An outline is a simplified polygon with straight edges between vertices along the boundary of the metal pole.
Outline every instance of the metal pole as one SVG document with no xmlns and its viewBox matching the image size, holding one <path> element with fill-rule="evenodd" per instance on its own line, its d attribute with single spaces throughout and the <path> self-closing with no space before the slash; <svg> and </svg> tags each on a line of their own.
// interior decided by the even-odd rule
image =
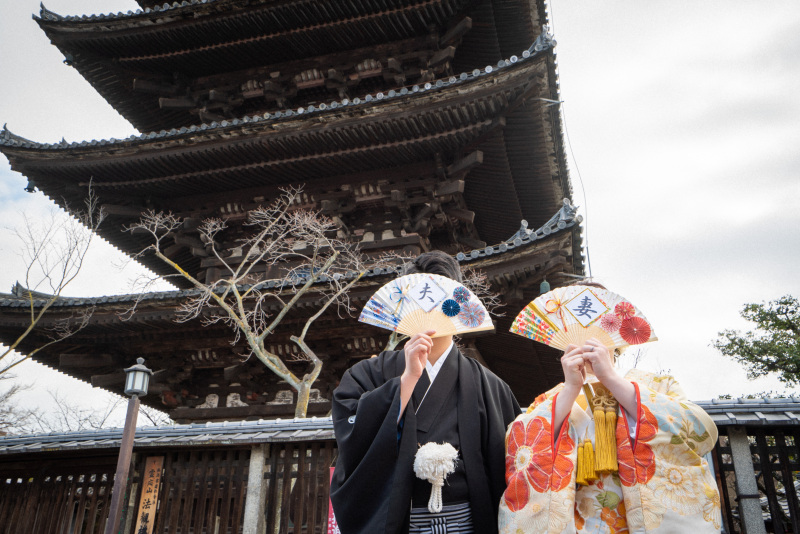
<svg viewBox="0 0 800 534">
<path fill-rule="evenodd" d="M 119 530 L 125 491 L 127 484 L 138 412 L 140 403 L 138 395 L 132 395 L 129 401 L 114 481 L 111 503 L 107 520 L 103 534 L 116 534 Z"/>
</svg>

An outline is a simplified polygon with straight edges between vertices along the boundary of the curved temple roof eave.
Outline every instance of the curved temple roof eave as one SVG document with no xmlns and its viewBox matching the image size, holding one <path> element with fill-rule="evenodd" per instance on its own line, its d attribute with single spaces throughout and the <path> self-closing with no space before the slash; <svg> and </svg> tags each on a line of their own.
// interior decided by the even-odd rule
<svg viewBox="0 0 800 534">
<path fill-rule="evenodd" d="M 33 19 L 38 21 L 53 22 L 95 22 L 134 18 L 144 16 L 148 16 L 176 11 L 182 8 L 190 8 L 194 6 L 208 4 L 220 4 L 230 0 L 184 0 L 180 2 L 170 2 L 159 3 L 151 7 L 139 8 L 135 10 L 129 10 L 125 12 L 85 15 L 61 15 L 46 8 L 43 2 L 40 3 L 40 11 L 38 16 L 34 14 Z"/>
<path fill-rule="evenodd" d="M 412 95 L 441 90 L 455 85 L 460 85 L 487 76 L 497 76 L 499 72 L 540 58 L 550 50 L 549 46 L 533 53 L 526 49 L 518 56 L 514 55 L 507 59 L 501 60 L 495 65 L 488 65 L 483 68 L 436 80 L 421 85 L 415 84 L 384 92 L 335 101 L 320 104 L 316 106 L 312 105 L 227 120 L 164 130 L 133 135 L 123 139 L 114 138 L 88 141 L 73 142 L 43 143 L 28 140 L 11 132 L 5 124 L 0 132 L 0 150 L 4 147 L 15 147 L 35 149 L 54 150 L 81 148 L 89 146 L 104 146 L 138 142 L 144 142 L 160 139 L 171 138 L 199 132 L 220 131 L 230 127 L 237 127 L 252 123 L 275 122 L 301 115 L 328 112 L 347 107 L 366 107 L 382 101 L 386 102 Z"/>
<path fill-rule="evenodd" d="M 34 20 L 46 22 L 101 22 L 124 21 L 139 18 L 165 15 L 172 15 L 183 9 L 190 11 L 196 6 L 204 5 L 221 6 L 228 4 L 234 4 L 236 0 L 184 0 L 172 2 L 157 3 L 152 7 L 139 8 L 122 12 L 85 15 L 61 15 L 46 8 L 41 1 L 39 15 L 33 15 Z M 260 0 L 260 4 L 270 4 L 271 0 Z"/>
<path fill-rule="evenodd" d="M 582 223 L 583 217 L 577 213 L 577 208 L 564 198 L 564 206 L 544 225 L 536 230 L 528 231 L 528 235 L 514 235 L 511 239 L 499 244 L 456 255 L 456 260 L 460 263 L 464 264 L 492 256 L 502 255 L 570 230 Z M 148 293 L 144 295 L 132 294 L 97 297 L 61 297 L 54 303 L 54 307 L 62 307 L 106 304 L 127 303 L 135 300 L 150 301 L 190 297 L 198 294 L 198 290 L 189 289 Z M 16 308 L 29 306 L 31 302 L 26 294 L 27 288 L 15 286 L 15 294 L 0 294 L 0 307 Z M 379 277 L 399 273 L 398 269 L 387 267 L 368 270 L 361 278 Z M 288 283 L 278 280 L 271 280 L 264 283 L 265 288 L 291 287 Z M 47 301 L 34 293 L 33 306 L 42 306 Z M 328 278 L 322 277 L 318 283 L 325 283 Z M 296 281 L 301 284 L 302 279 Z"/>
</svg>

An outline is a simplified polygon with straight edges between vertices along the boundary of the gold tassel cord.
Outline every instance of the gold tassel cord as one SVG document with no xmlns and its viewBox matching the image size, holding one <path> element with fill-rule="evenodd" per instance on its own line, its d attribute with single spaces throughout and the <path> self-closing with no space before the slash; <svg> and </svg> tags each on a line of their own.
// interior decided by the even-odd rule
<svg viewBox="0 0 800 534">
<path fill-rule="evenodd" d="M 586 482 L 586 485 L 598 479 L 595 469 L 595 456 L 591 440 L 586 439 L 584 443 L 584 460 L 585 458 L 584 466 L 584 478 Z"/>
<path fill-rule="evenodd" d="M 609 391 L 601 385 L 596 385 L 595 395 L 593 401 L 593 412 L 595 423 L 595 444 L 596 448 L 595 461 L 595 471 L 601 473 L 618 473 L 618 466 L 616 450 L 616 429 L 617 417 L 616 412 L 618 404 Z"/>
<path fill-rule="evenodd" d="M 587 438 L 579 445 L 578 451 L 576 483 L 582 485 L 587 486 L 598 479 L 595 470 L 595 457 L 591 440 Z"/>
<path fill-rule="evenodd" d="M 595 454 L 591 439 L 585 436 L 584 441 L 579 444 L 576 471 L 576 484 L 587 486 L 598 478 L 595 469 Z M 586 399 L 586 406 L 579 401 L 578 403 L 582 408 L 593 407 L 594 403 L 594 396 L 591 385 L 586 382 L 583 386 L 583 392 Z"/>
<path fill-rule="evenodd" d="M 588 485 L 586 478 L 586 465 L 587 459 L 585 455 L 585 444 L 581 443 L 578 448 L 578 452 L 576 472 L 576 483 L 580 485 Z"/>
</svg>

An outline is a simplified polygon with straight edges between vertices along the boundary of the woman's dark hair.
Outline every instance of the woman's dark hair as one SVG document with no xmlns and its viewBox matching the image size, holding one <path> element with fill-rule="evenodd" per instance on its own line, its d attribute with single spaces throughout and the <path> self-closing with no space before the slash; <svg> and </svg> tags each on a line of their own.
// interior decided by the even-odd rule
<svg viewBox="0 0 800 534">
<path fill-rule="evenodd" d="M 463 280 L 461 269 L 457 261 L 450 255 L 438 250 L 434 250 L 420 255 L 412 262 L 406 263 L 403 268 L 402 274 L 424 273 L 441 275 L 449 278 L 461 283 Z"/>
</svg>

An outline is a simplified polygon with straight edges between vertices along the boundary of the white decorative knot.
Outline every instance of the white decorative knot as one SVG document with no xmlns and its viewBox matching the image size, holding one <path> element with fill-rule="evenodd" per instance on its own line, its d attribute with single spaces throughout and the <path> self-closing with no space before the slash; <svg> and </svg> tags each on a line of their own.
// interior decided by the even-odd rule
<svg viewBox="0 0 800 534">
<path fill-rule="evenodd" d="M 415 456 L 414 471 L 417 477 L 432 484 L 432 490 L 428 505 L 429 513 L 439 513 L 442 509 L 442 489 L 446 477 L 455 471 L 458 452 L 450 443 L 439 444 L 435 443 L 427 443 L 419 448 Z"/>
</svg>

